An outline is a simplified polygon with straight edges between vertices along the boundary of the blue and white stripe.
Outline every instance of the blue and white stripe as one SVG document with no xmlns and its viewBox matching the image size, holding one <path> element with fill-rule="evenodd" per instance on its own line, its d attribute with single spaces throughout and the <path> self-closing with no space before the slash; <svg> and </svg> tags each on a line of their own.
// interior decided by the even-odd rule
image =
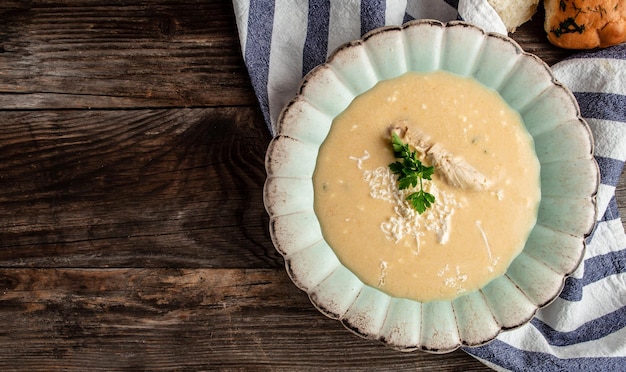
<svg viewBox="0 0 626 372">
<path fill-rule="evenodd" d="M 598 221 L 592 235 L 588 238 L 585 258 L 574 274 L 566 280 L 563 292 L 551 305 L 539 311 L 530 323 L 518 329 L 504 333 L 494 342 L 483 347 L 465 350 L 493 368 L 499 370 L 523 371 L 544 370 L 573 371 L 626 371 L 626 237 L 618 211 L 615 190 L 621 176 L 626 158 L 626 44 L 594 52 L 586 52 L 556 64 L 553 68 L 556 78 L 572 89 L 581 109 L 581 114 L 587 121 L 593 134 L 595 143 L 595 156 L 600 169 L 601 182 L 598 194 Z"/>
<path fill-rule="evenodd" d="M 626 44 L 602 50 L 582 53 L 553 66 L 556 77 L 572 90 L 591 129 L 595 140 L 595 155 L 601 171 L 601 183 L 598 195 L 598 220 L 595 230 L 589 238 L 584 260 L 574 274 L 567 279 L 562 294 L 549 306 L 539 311 L 530 323 L 518 329 L 503 333 L 493 342 L 485 346 L 464 350 L 494 369 L 517 371 L 607 371 L 626 371 L 626 239 L 616 203 L 615 192 L 626 158 Z M 506 28 L 485 0 L 233 0 L 243 57 L 268 127 L 272 134 L 281 109 L 294 95 L 303 76 L 343 43 L 356 39 L 372 29 L 384 25 L 398 25 L 413 19 L 431 18 L 443 21 L 462 19 L 493 32 L 506 33 Z"/>
<path fill-rule="evenodd" d="M 277 118 L 284 105 L 294 96 L 303 76 L 315 66 L 325 61 L 328 55 L 342 44 L 361 37 L 365 33 L 375 28 L 386 25 L 399 25 L 411 19 L 430 18 L 446 21 L 462 18 L 470 21 L 491 31 L 505 33 L 505 28 L 491 7 L 487 5 L 486 0 L 368 0 L 233 0 L 234 7 L 244 60 L 249 71 L 252 84 L 269 129 L 273 133 Z"/>
</svg>

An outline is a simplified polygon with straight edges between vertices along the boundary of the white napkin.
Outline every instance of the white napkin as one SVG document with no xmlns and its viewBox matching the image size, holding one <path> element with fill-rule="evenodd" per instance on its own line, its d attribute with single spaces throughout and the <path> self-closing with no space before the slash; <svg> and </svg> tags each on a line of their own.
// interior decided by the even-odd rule
<svg viewBox="0 0 626 372">
<path fill-rule="evenodd" d="M 626 237 L 618 214 L 615 191 L 626 157 L 626 44 L 593 53 L 584 53 L 553 66 L 556 77 L 573 90 L 580 104 L 582 113 L 592 128 L 596 146 L 596 155 L 601 171 L 601 185 L 598 196 L 599 220 L 593 234 L 589 239 L 585 259 L 573 276 L 567 280 L 565 290 L 553 304 L 541 310 L 530 323 L 518 329 L 503 333 L 493 342 L 483 347 L 463 349 L 490 367 L 501 370 L 526 371 L 559 371 L 626 370 Z M 489 31 L 507 34 L 504 24 L 485 0 L 233 0 L 234 7 L 244 60 L 269 130 L 273 135 L 280 110 L 295 95 L 304 74 L 320 63 L 339 45 L 358 38 L 366 32 L 383 25 L 399 25 L 412 19 L 429 18 L 444 21 L 459 19 L 475 24 Z"/>
</svg>

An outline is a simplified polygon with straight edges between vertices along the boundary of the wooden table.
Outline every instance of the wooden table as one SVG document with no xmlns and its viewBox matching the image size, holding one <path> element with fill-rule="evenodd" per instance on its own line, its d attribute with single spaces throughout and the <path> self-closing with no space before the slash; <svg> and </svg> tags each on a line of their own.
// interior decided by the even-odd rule
<svg viewBox="0 0 626 372">
<path fill-rule="evenodd" d="M 296 370 L 321 369 L 432 370 L 486 370 L 483 365 L 460 351 L 445 355 L 394 352 L 378 343 L 360 339 L 314 309 L 305 294 L 292 285 L 268 236 L 268 220 L 262 201 L 265 150 L 270 140 L 243 64 L 231 2 L 227 0 L 168 1 L 80 0 L 2 0 L 0 7 L 0 319 L 0 370 Z M 552 64 L 570 53 L 545 43 L 539 15 L 513 36 L 527 49 Z M 624 176 L 617 191 L 622 211 L 626 194 Z"/>
</svg>

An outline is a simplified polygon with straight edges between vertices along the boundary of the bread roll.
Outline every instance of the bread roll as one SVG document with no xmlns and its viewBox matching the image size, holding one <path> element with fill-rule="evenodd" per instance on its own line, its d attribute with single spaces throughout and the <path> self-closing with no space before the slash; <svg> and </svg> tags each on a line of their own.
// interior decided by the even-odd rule
<svg viewBox="0 0 626 372">
<path fill-rule="evenodd" d="M 583 49 L 602 48 L 626 42 L 626 0 L 544 0 L 545 14 L 544 28 L 551 43 L 562 48 L 573 49 Z"/>
<path fill-rule="evenodd" d="M 531 19 L 532 16 L 536 13 L 539 1 L 540 0 L 487 0 L 490 5 L 491 5 L 502 20 L 509 32 L 514 32 L 516 28 Z"/>
</svg>

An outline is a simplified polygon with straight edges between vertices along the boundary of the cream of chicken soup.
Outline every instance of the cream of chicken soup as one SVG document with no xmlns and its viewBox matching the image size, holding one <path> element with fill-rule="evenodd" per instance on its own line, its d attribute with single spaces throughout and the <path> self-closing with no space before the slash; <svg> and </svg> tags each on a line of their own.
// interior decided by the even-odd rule
<svg viewBox="0 0 626 372">
<path fill-rule="evenodd" d="M 393 296 L 421 301 L 448 300 L 482 287 L 496 277 L 502 275 L 523 246 L 535 223 L 540 196 L 539 163 L 534 151 L 534 145 L 519 116 L 498 94 L 472 79 L 439 71 L 430 73 L 410 73 L 380 83 L 354 100 L 349 107 L 334 120 L 329 133 L 320 149 L 314 174 L 315 211 L 321 224 L 323 235 L 342 263 L 364 282 Z M 425 166 L 434 166 L 431 180 L 423 179 L 421 190 L 433 196 L 435 200 L 423 213 L 418 213 L 406 198 L 418 188 L 399 189 L 397 176 L 388 165 L 396 161 L 390 138 L 393 132 L 413 149 Z"/>
</svg>

